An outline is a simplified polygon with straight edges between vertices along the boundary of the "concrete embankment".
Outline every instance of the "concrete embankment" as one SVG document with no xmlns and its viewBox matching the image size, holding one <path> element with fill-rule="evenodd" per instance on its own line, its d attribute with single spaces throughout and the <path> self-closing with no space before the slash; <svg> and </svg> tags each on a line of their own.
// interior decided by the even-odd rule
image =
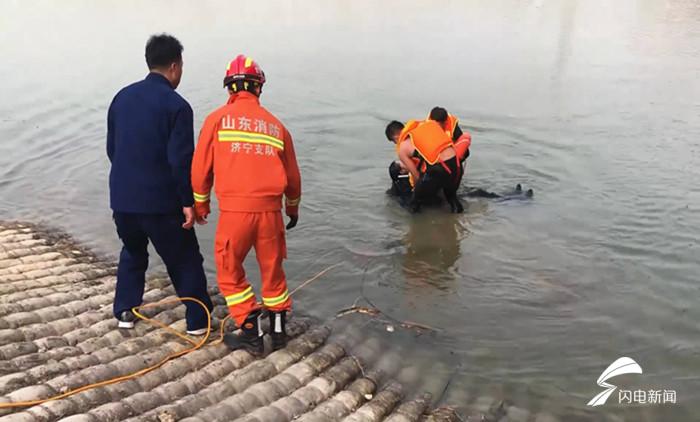
<svg viewBox="0 0 700 422">
<path fill-rule="evenodd" d="M 60 399 L 18 407 L 1 407 L 6 403 L 26 403 L 52 397 L 149 368 L 169 356 L 193 346 L 165 329 L 140 321 L 133 330 L 118 330 L 111 312 L 116 266 L 83 248 L 63 233 L 31 224 L 0 222 L 0 422 L 19 421 L 170 421 L 183 420 L 195 422 L 240 420 L 250 422 L 303 420 L 309 422 L 338 420 L 355 421 L 454 421 L 459 417 L 451 408 L 432 409 L 430 394 L 412 396 L 385 371 L 378 368 L 373 360 L 381 356 L 380 343 L 349 328 L 331 335 L 332 327 L 309 318 L 295 317 L 289 322 L 289 332 L 295 337 L 286 348 L 257 359 L 244 351 L 230 352 L 218 339 L 218 332 L 213 330 L 209 341 L 197 350 L 171 360 L 142 375 L 76 393 Z M 145 315 L 184 333 L 184 307 L 176 302 L 143 310 Z M 150 303 L 176 297 L 167 278 L 157 277 L 148 281 L 144 301 Z M 216 322 L 227 314 L 222 298 L 212 289 L 216 307 L 213 313 Z"/>
</svg>

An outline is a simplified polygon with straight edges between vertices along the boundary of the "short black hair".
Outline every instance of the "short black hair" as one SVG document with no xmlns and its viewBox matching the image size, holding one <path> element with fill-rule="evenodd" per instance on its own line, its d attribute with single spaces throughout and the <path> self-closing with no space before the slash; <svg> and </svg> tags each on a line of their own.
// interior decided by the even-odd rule
<svg viewBox="0 0 700 422">
<path fill-rule="evenodd" d="M 398 121 L 394 120 L 389 123 L 386 127 L 385 132 L 387 139 L 392 140 L 392 136 L 398 132 L 402 131 L 404 127 L 404 124 Z"/>
<path fill-rule="evenodd" d="M 440 123 L 442 123 L 446 121 L 448 117 L 448 115 L 447 110 L 441 107 L 437 106 L 431 110 L 429 118 Z"/>
<path fill-rule="evenodd" d="M 178 62 L 182 60 L 182 56 L 183 46 L 176 38 L 168 34 L 160 34 L 152 35 L 147 42 L 145 50 L 145 57 L 149 69 L 161 68 L 166 67 L 175 62 Z"/>
</svg>

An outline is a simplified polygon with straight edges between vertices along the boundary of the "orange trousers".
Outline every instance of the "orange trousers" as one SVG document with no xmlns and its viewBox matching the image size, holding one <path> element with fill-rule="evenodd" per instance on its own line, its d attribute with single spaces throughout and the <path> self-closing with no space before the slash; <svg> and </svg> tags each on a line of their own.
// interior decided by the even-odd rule
<svg viewBox="0 0 700 422">
<path fill-rule="evenodd" d="M 254 247 L 260 269 L 262 289 L 262 302 L 265 307 L 274 311 L 290 310 L 292 302 L 287 289 L 286 279 L 282 264 L 286 256 L 285 228 L 281 211 L 271 212 L 221 212 L 215 238 L 215 255 L 218 285 L 221 293 L 225 298 L 229 311 L 237 326 L 241 326 L 248 315 L 260 308 L 256 299 L 255 293 L 246 276 L 243 264 L 250 249 Z"/>
</svg>

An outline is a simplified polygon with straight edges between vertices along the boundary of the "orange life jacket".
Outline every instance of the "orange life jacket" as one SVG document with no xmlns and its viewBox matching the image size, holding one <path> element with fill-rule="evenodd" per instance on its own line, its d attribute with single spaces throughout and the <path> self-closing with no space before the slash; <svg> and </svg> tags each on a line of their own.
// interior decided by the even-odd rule
<svg viewBox="0 0 700 422">
<path fill-rule="evenodd" d="M 447 119 L 445 132 L 450 138 L 451 140 L 453 137 L 454 131 L 458 123 L 458 119 L 455 115 L 448 114 L 448 118 Z"/>
<path fill-rule="evenodd" d="M 465 131 L 462 136 L 454 142 L 455 149 L 458 157 L 460 161 L 465 159 L 470 147 L 471 143 L 471 135 Z"/>
<path fill-rule="evenodd" d="M 450 138 L 453 138 L 454 131 L 458 123 L 459 122 L 457 117 L 449 113 L 447 118 L 445 132 Z M 426 120 L 431 120 L 429 114 Z"/>
<path fill-rule="evenodd" d="M 433 165 L 439 161 L 440 153 L 448 148 L 453 147 L 452 139 L 447 134 L 438 123 L 432 120 L 420 121 L 410 120 L 406 125 L 400 134 L 397 144 L 397 150 L 399 145 L 404 141 L 409 140 L 419 154 L 427 164 Z"/>
<path fill-rule="evenodd" d="M 471 143 L 471 135 L 467 132 L 463 130 L 463 134 L 458 139 L 453 141 L 457 155 L 460 161 L 464 160 L 467 153 L 470 147 Z M 454 138 L 454 132 L 459 122 L 457 117 L 449 113 L 446 123 L 445 133 L 452 139 Z"/>
</svg>

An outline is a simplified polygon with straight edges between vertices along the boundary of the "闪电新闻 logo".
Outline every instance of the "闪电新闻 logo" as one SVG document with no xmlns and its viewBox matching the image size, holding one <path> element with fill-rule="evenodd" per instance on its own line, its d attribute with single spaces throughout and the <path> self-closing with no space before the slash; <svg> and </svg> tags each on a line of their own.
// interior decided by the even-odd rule
<svg viewBox="0 0 700 422">
<path fill-rule="evenodd" d="M 621 357 L 615 361 L 605 369 L 598 379 L 596 384 L 605 389 L 587 403 L 588 406 L 599 406 L 604 405 L 617 388 L 617 386 L 607 382 L 610 379 L 620 375 L 631 374 L 642 374 L 643 371 L 640 365 L 634 360 L 628 357 Z M 654 389 L 638 389 L 633 391 L 627 390 L 620 390 L 618 396 L 618 404 L 659 404 L 676 403 L 676 391 L 669 389 L 658 390 Z"/>
<path fill-rule="evenodd" d="M 605 389 L 588 402 L 587 406 L 599 406 L 605 404 L 608 399 L 617 388 L 617 386 L 605 382 L 609 379 L 619 375 L 630 374 L 642 374 L 643 372 L 641 367 L 632 359 L 628 357 L 621 357 L 614 362 L 605 369 L 598 379 L 597 384 Z"/>
</svg>

